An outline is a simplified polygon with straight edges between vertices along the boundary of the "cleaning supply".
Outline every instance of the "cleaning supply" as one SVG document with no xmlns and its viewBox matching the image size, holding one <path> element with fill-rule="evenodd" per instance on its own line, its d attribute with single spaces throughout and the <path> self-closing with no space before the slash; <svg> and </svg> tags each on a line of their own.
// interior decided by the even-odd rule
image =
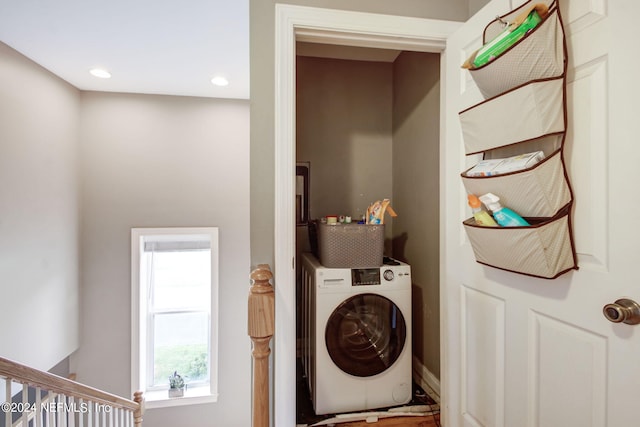
<svg viewBox="0 0 640 427">
<path fill-rule="evenodd" d="M 466 176 L 471 177 L 493 176 L 522 170 L 532 167 L 543 160 L 545 156 L 542 150 L 534 152 L 522 154 L 506 158 L 494 159 L 486 159 L 482 160 L 472 168 L 465 173 Z"/>
<path fill-rule="evenodd" d="M 479 198 L 481 202 L 485 204 L 489 210 L 493 211 L 493 216 L 496 222 L 501 226 L 505 227 L 522 226 L 526 226 L 530 225 L 527 221 L 514 211 L 506 207 L 501 206 L 499 197 L 491 193 L 487 193 Z"/>
<path fill-rule="evenodd" d="M 388 212 L 391 217 L 397 217 L 397 215 L 393 209 L 390 205 L 390 199 L 384 199 L 381 201 L 379 200 L 369 206 L 367 209 L 366 224 L 384 224 L 384 220 L 385 212 Z"/>
<path fill-rule="evenodd" d="M 462 67 L 467 69 L 471 69 L 479 67 L 493 60 L 521 39 L 541 22 L 548 13 L 548 6 L 542 3 L 534 5 L 527 9 L 510 23 L 508 23 L 503 31 L 477 51 L 464 63 Z"/>
<path fill-rule="evenodd" d="M 468 203 L 472 210 L 475 221 L 477 225 L 486 226 L 498 226 L 498 225 L 491 215 L 485 210 L 482 209 L 482 205 L 480 201 L 477 196 L 473 194 L 468 194 Z"/>
</svg>

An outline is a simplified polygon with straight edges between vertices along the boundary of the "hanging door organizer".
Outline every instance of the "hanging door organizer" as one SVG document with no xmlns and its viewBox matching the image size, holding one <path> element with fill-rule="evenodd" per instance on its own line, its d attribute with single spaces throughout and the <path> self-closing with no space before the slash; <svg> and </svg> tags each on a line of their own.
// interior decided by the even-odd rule
<svg viewBox="0 0 640 427">
<path fill-rule="evenodd" d="M 466 155 L 482 154 L 484 159 L 497 159 L 538 151 L 544 152 L 544 160 L 529 168 L 499 175 L 485 176 L 469 176 L 465 170 L 461 175 L 466 192 L 479 196 L 491 192 L 500 197 L 500 203 L 522 215 L 531 225 L 514 227 L 491 227 L 477 225 L 473 216 L 463 222 L 477 261 L 486 265 L 509 271 L 542 278 L 552 279 L 578 267 L 571 222 L 573 195 L 563 155 L 567 124 L 566 73 L 567 52 L 563 27 L 557 0 L 547 2 L 548 12 L 539 24 L 518 41 L 490 62 L 469 71 L 485 100 L 459 113 Z M 505 29 L 505 21 L 509 23 L 541 2 L 530 1 L 488 24 L 482 39 L 486 44 Z"/>
</svg>

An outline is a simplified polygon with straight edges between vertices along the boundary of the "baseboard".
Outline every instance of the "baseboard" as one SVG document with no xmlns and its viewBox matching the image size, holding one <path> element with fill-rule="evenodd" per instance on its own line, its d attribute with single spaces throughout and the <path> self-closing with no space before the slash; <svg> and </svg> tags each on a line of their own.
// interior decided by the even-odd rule
<svg viewBox="0 0 640 427">
<path fill-rule="evenodd" d="M 412 361 L 413 373 L 413 378 L 416 383 L 425 390 L 425 392 L 431 396 L 436 402 L 440 403 L 440 380 L 432 373 L 413 355 Z"/>
</svg>

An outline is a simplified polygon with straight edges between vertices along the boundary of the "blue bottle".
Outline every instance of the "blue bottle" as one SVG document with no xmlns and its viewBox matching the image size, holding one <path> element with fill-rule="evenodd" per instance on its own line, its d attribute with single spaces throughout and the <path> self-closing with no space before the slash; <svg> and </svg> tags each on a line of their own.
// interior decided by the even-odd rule
<svg viewBox="0 0 640 427">
<path fill-rule="evenodd" d="M 498 224 L 503 227 L 526 226 L 530 225 L 525 219 L 511 209 L 501 206 L 499 202 L 500 198 L 490 192 L 478 198 L 487 206 L 487 208 L 493 212 L 493 217 Z"/>
</svg>

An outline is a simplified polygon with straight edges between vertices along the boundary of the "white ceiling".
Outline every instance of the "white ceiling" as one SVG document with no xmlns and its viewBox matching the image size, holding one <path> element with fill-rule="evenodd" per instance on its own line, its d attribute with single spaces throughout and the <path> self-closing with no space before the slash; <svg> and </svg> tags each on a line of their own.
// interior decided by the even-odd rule
<svg viewBox="0 0 640 427">
<path fill-rule="evenodd" d="M 100 2 L 93 0 L 0 0 L 0 40 L 79 89 L 83 90 L 245 99 L 249 99 L 249 0 L 109 0 Z M 89 69 L 100 66 L 111 72 L 112 79 L 99 79 L 90 75 Z M 218 74 L 230 80 L 227 87 L 215 87 L 209 80 Z"/>
</svg>

